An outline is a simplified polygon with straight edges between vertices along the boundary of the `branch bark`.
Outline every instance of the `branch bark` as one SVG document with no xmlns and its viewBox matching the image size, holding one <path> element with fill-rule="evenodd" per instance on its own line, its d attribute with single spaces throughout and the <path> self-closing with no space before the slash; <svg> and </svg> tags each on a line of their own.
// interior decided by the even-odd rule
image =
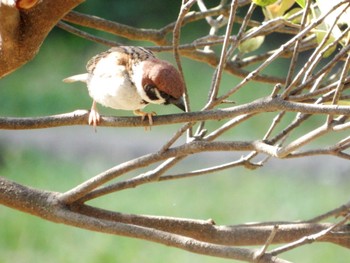
<svg viewBox="0 0 350 263">
<path fill-rule="evenodd" d="M 195 253 L 225 258 L 254 262 L 256 254 L 254 249 L 237 248 L 199 241 L 195 239 L 175 234 L 170 232 L 166 232 L 152 228 L 145 227 L 113 221 L 106 219 L 96 218 L 94 214 L 88 215 L 71 210 L 64 203 L 60 203 L 56 193 L 52 192 L 45 192 L 23 186 L 2 177 L 0 177 L 0 203 L 7 206 L 32 214 L 57 223 L 62 223 L 73 226 L 99 232 L 112 234 L 130 237 L 147 240 L 166 245 L 175 247 Z M 287 261 L 279 259 L 268 254 L 262 257 L 260 262 L 270 262 L 287 263 Z"/>
<path fill-rule="evenodd" d="M 232 107 L 196 112 L 192 112 L 177 114 L 172 114 L 152 117 L 154 121 L 153 126 L 190 122 L 213 120 L 219 120 L 236 117 L 241 115 L 265 112 L 285 111 L 302 113 L 307 114 L 312 114 L 341 115 L 350 116 L 350 106 L 334 105 L 323 105 L 302 103 L 284 100 L 277 96 L 273 98 L 269 97 L 262 98 L 245 104 Z M 0 129 L 9 129 L 13 130 L 20 129 L 38 129 L 72 125 L 87 125 L 88 114 L 88 110 L 79 110 L 69 113 L 44 117 L 36 117 L 18 118 L 4 117 L 0 118 Z M 111 117 L 103 116 L 99 125 L 103 127 L 144 127 L 149 125 L 148 120 L 140 121 L 140 118 L 134 117 Z"/>
<path fill-rule="evenodd" d="M 254 262 L 255 258 L 259 255 L 259 250 L 252 249 L 236 248 L 231 246 L 263 245 L 269 236 L 272 228 L 277 224 L 280 226 L 272 243 L 282 243 L 294 241 L 306 235 L 311 235 L 327 229 L 333 224 L 273 222 L 261 224 L 228 226 L 216 226 L 213 220 L 204 221 L 164 217 L 143 216 L 111 212 L 80 204 L 67 205 L 61 202 L 56 192 L 42 191 L 20 185 L 0 176 L 0 203 L 16 209 L 48 220 L 94 231 L 143 239 L 183 249 L 191 252 L 213 256 Z M 350 248 L 350 229 L 347 225 L 336 228 L 322 237 L 321 241 L 334 243 Z M 287 262 L 287 261 L 273 257 L 268 252 L 261 257 L 259 262 Z M 344 206 L 344 212 L 350 207 Z"/>
<path fill-rule="evenodd" d="M 73 8 L 83 2 L 85 0 L 43 0 L 42 2 L 28 9 L 19 9 L 14 5 L 5 4 L 6 0 L 1 2 L 0 6 L 0 78 L 14 71 L 35 57 L 47 35 L 60 19 Z"/>
</svg>

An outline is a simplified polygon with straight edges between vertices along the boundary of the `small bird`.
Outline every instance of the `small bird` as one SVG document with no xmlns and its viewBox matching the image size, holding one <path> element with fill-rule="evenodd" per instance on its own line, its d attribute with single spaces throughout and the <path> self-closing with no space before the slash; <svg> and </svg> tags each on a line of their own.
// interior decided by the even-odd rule
<svg viewBox="0 0 350 263">
<path fill-rule="evenodd" d="M 86 83 L 89 93 L 93 100 L 88 122 L 96 128 L 100 120 L 100 116 L 97 110 L 96 102 L 104 106 L 116 109 L 129 110 L 133 110 L 135 115 L 142 116 L 142 121 L 147 116 L 149 121 L 150 127 L 153 123 L 154 112 L 150 113 L 144 112 L 141 110 L 150 103 L 157 104 L 173 104 L 185 112 L 185 107 L 183 99 L 184 85 L 182 78 L 180 74 L 173 65 L 168 62 L 156 58 L 152 52 L 142 47 L 124 46 L 114 47 L 91 58 L 86 65 L 87 73 L 71 76 L 62 81 L 69 83 L 80 81 Z"/>
</svg>

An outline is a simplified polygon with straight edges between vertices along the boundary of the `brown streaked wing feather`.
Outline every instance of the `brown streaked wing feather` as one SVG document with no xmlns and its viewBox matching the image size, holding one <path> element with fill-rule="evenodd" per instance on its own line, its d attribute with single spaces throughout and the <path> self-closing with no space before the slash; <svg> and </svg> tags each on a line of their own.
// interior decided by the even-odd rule
<svg viewBox="0 0 350 263">
<path fill-rule="evenodd" d="M 116 55 L 116 64 L 128 66 L 129 62 L 129 55 L 124 52 L 121 50 L 113 48 L 110 49 L 104 52 L 102 52 L 95 56 L 91 58 L 88 62 L 86 66 L 87 71 L 91 74 L 94 70 L 96 66 L 101 59 L 105 58 L 110 55 L 110 54 L 115 53 L 114 55 Z"/>
<path fill-rule="evenodd" d="M 146 49 L 142 47 L 128 46 L 121 46 L 117 47 L 113 47 L 108 51 L 114 52 L 125 53 L 131 56 L 131 60 L 132 59 L 136 61 L 141 61 L 155 58 L 154 54 L 149 50 Z"/>
<path fill-rule="evenodd" d="M 91 58 L 87 63 L 86 68 L 88 72 L 88 73 L 92 73 L 93 72 L 95 68 L 97 63 L 103 58 L 110 54 L 110 51 L 109 50 L 101 53 L 100 53 L 97 55 Z"/>
<path fill-rule="evenodd" d="M 121 46 L 117 47 L 113 47 L 111 48 L 107 51 L 100 53 L 89 60 L 86 66 L 88 73 L 92 73 L 95 69 L 96 65 L 99 61 L 112 53 L 117 53 L 117 59 L 116 63 L 122 65 L 124 65 L 131 70 L 132 60 L 134 64 L 135 63 L 146 60 L 155 58 L 154 54 L 151 51 L 141 47 L 127 46 Z"/>
</svg>

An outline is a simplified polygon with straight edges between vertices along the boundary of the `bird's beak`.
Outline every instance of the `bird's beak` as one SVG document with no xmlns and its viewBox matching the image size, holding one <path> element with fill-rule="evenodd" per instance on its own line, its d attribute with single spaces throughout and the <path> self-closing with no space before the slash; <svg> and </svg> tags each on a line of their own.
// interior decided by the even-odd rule
<svg viewBox="0 0 350 263">
<path fill-rule="evenodd" d="M 170 102 L 172 104 L 173 104 L 183 111 L 187 111 L 186 110 L 184 102 L 183 97 L 178 98 L 180 99 L 175 99 Z"/>
</svg>

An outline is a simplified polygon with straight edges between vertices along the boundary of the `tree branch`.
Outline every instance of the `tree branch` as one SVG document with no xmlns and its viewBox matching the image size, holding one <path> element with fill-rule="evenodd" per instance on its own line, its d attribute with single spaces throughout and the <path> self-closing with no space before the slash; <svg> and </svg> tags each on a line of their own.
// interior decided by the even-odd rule
<svg viewBox="0 0 350 263">
<path fill-rule="evenodd" d="M 253 262 L 255 255 L 255 250 L 251 249 L 237 248 L 199 241 L 195 239 L 150 228 L 103 219 L 96 217 L 96 215 L 87 215 L 73 211 L 63 204 L 58 201 L 56 193 L 38 191 L 34 189 L 19 185 L 0 176 L 0 203 L 8 206 L 46 219 L 58 223 L 62 223 L 73 226 L 99 232 L 130 237 L 147 240 L 166 245 L 176 247 L 194 253 L 239 260 L 243 260 L 249 262 Z M 269 255 L 265 255 L 260 262 L 275 262 L 286 263 L 288 262 Z"/>
<path fill-rule="evenodd" d="M 3 4 L 0 5 L 0 74 L 0 78 L 12 72 L 32 59 L 37 54 L 42 43 L 45 39 L 47 35 L 60 19 L 68 12 L 76 6 L 83 2 L 83 0 L 44 0 L 29 10 L 19 10 L 14 6 L 10 6 Z"/>
<path fill-rule="evenodd" d="M 327 231 L 322 237 L 321 241 L 334 243 L 349 247 L 349 226 L 334 228 L 333 224 L 292 223 L 284 222 L 275 222 L 259 224 L 228 226 L 215 226 L 211 220 L 207 221 L 161 217 L 131 215 L 107 211 L 80 204 L 69 206 L 61 203 L 56 192 L 41 191 L 20 185 L 0 176 L 0 200 L 1 204 L 44 218 L 48 220 L 94 231 L 143 239 L 183 249 L 191 252 L 214 256 L 248 261 L 252 262 L 259 251 L 249 249 L 235 248 L 231 245 L 260 245 L 265 243 L 275 225 L 279 226 L 272 243 L 283 243 L 294 240 L 305 235 L 311 235 L 327 229 L 333 225 L 334 232 Z M 265 254 L 259 262 L 271 262 L 271 254 Z M 275 262 L 286 262 L 277 258 Z"/>
<path fill-rule="evenodd" d="M 322 105 L 302 103 L 283 100 L 278 97 L 271 98 L 265 97 L 249 103 L 227 108 L 177 114 L 172 114 L 152 117 L 154 121 L 153 126 L 190 122 L 194 122 L 212 120 L 219 120 L 236 117 L 245 114 L 250 114 L 262 112 L 287 111 L 308 114 L 344 115 L 350 117 L 350 106 L 332 105 Z M 87 125 L 88 111 L 84 110 L 78 110 L 73 112 L 64 114 L 33 118 L 29 117 L 25 118 L 9 117 L 4 117 L 0 118 L 0 129 L 9 129 L 13 130 L 20 129 L 37 129 L 73 125 Z M 140 121 L 139 117 L 105 117 L 101 119 L 100 127 L 144 127 L 149 125 L 148 120 Z"/>
</svg>

